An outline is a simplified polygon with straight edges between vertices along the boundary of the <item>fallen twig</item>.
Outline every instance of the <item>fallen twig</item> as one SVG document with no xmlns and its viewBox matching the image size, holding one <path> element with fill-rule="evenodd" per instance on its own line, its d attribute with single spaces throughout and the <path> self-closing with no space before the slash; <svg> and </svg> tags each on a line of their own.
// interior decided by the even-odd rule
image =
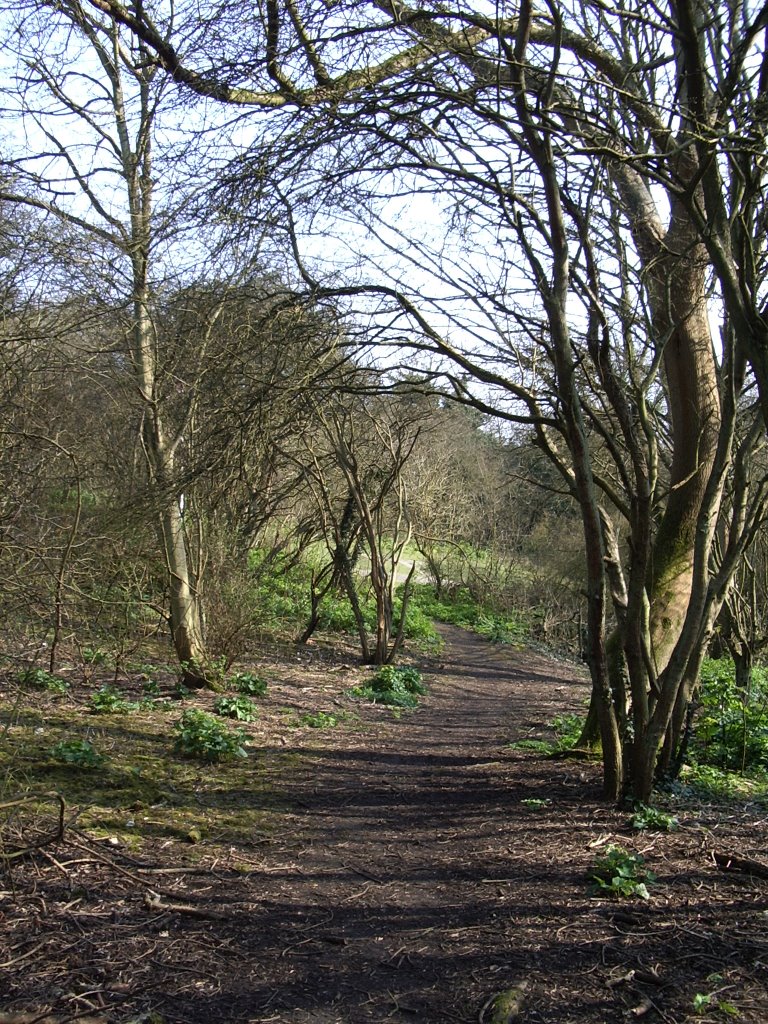
<svg viewBox="0 0 768 1024">
<path fill-rule="evenodd" d="M 7 861 L 22 857 L 49 844 L 61 841 L 64 835 L 64 817 L 66 806 L 64 799 L 57 791 L 40 794 L 33 794 L 0 804 L 0 810 L 46 800 L 56 801 L 59 805 L 58 828 L 56 833 L 46 836 L 37 842 L 20 849 L 8 852 L 0 851 L 0 858 Z"/>
<path fill-rule="evenodd" d="M 158 894 L 152 893 L 145 893 L 144 902 L 147 907 L 152 910 L 166 912 L 180 913 L 204 919 L 219 920 L 228 920 L 228 915 L 222 912 L 195 907 L 187 904 L 163 902 Z"/>
</svg>

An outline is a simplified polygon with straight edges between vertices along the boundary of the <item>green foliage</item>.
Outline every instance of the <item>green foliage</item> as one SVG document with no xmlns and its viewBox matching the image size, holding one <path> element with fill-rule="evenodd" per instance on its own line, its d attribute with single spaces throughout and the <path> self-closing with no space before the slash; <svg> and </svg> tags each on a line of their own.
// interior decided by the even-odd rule
<svg viewBox="0 0 768 1024">
<path fill-rule="evenodd" d="M 288 553 L 279 553 L 261 549 L 251 552 L 249 558 L 249 568 L 252 574 L 253 584 L 248 598 L 253 607 L 256 620 L 260 628 L 267 631 L 278 631 L 287 627 L 294 629 L 297 625 L 306 621 L 310 612 L 309 596 L 311 567 L 302 560 L 297 561 Z"/>
<path fill-rule="evenodd" d="M 519 646 L 525 644 L 528 637 L 528 627 L 513 617 L 503 616 L 495 614 L 483 614 L 478 620 L 474 627 L 478 633 L 495 643 L 515 645 Z"/>
<path fill-rule="evenodd" d="M 681 780 L 684 789 L 692 790 L 700 796 L 708 800 L 752 799 L 768 803 L 768 770 L 753 769 L 748 778 L 740 773 L 728 772 L 710 765 L 695 765 L 683 766 Z"/>
<path fill-rule="evenodd" d="M 58 695 L 66 694 L 69 690 L 69 683 L 65 680 L 52 674 L 41 668 L 28 667 L 17 674 L 17 682 L 24 686 Z"/>
<path fill-rule="evenodd" d="M 205 763 L 212 763 L 231 758 L 247 756 L 242 744 L 246 735 L 240 730 L 233 731 L 228 728 L 214 716 L 201 710 L 187 709 L 174 725 L 175 738 L 174 749 L 183 754 Z"/>
<path fill-rule="evenodd" d="M 511 749 L 526 750 L 547 755 L 552 753 L 555 749 L 554 745 L 550 742 L 538 739 L 523 739 L 509 744 Z"/>
<path fill-rule="evenodd" d="M 438 599 L 433 586 L 425 584 L 421 584 L 414 587 L 411 606 L 426 617 L 471 629 L 493 642 L 520 645 L 527 641 L 529 632 L 528 626 L 514 614 L 501 613 L 478 602 L 467 587 L 460 587 Z"/>
<path fill-rule="evenodd" d="M 108 653 L 99 648 L 85 647 L 81 651 L 82 660 L 85 664 L 96 666 L 106 664 L 109 658 Z"/>
<path fill-rule="evenodd" d="M 332 728 L 338 725 L 339 721 L 339 716 L 335 714 L 327 712 L 320 711 L 313 713 L 305 713 L 299 716 L 299 720 L 300 724 L 311 728 L 318 729 Z"/>
<path fill-rule="evenodd" d="M 442 641 L 434 625 L 432 618 L 419 603 L 418 600 L 409 599 L 407 607 L 405 623 L 403 634 L 405 638 L 432 650 L 442 647 Z M 400 587 L 394 603 L 394 623 L 399 623 L 402 612 L 402 587 Z"/>
<path fill-rule="evenodd" d="M 235 690 L 239 693 L 249 696 L 256 697 L 265 696 L 268 686 L 267 682 L 256 674 L 248 672 L 238 672 L 233 674 L 228 678 L 227 683 L 228 687 Z"/>
<path fill-rule="evenodd" d="M 556 751 L 572 749 L 580 738 L 584 723 L 584 718 L 580 715 L 573 713 L 557 716 L 552 720 L 551 724 L 556 736 Z"/>
<path fill-rule="evenodd" d="M 235 697 L 228 697 L 224 696 L 217 698 L 214 704 L 214 709 L 217 715 L 245 722 L 253 722 L 258 716 L 258 712 L 252 700 L 248 696 L 242 695 Z"/>
<path fill-rule="evenodd" d="M 548 755 L 572 749 L 579 739 L 583 725 L 583 717 L 576 714 L 565 714 L 554 718 L 548 725 L 555 733 L 555 742 L 532 738 L 516 741 L 510 744 L 511 749 L 526 750 Z"/>
<path fill-rule="evenodd" d="M 105 757 L 97 752 L 89 741 L 80 739 L 62 741 L 50 749 L 50 755 L 56 760 L 64 764 L 80 768 L 89 769 L 100 767 L 106 761 Z"/>
<path fill-rule="evenodd" d="M 673 832 L 679 828 L 679 821 L 676 817 L 659 809 L 640 804 L 629 820 L 633 828 L 640 831 L 644 830 L 664 832 Z"/>
<path fill-rule="evenodd" d="M 118 689 L 106 684 L 91 696 L 89 709 L 91 713 L 104 714 L 125 714 L 137 710 L 139 704 L 127 701 Z"/>
<path fill-rule="evenodd" d="M 646 883 L 655 882 L 656 876 L 644 866 L 644 859 L 641 855 L 632 853 L 617 845 L 611 845 L 596 859 L 591 875 L 595 892 L 617 898 L 626 898 L 637 897 L 648 900 L 649 894 Z"/>
<path fill-rule="evenodd" d="M 413 667 L 386 665 L 381 667 L 365 686 L 356 688 L 353 693 L 375 703 L 399 707 L 412 708 L 418 706 L 419 698 L 427 692 L 419 671 Z"/>
<path fill-rule="evenodd" d="M 521 800 L 521 805 L 531 810 L 538 810 L 546 808 L 550 806 L 552 802 L 549 798 L 529 798 Z"/>
<path fill-rule="evenodd" d="M 459 588 L 438 598 L 434 587 L 429 584 L 418 584 L 413 587 L 412 603 L 421 609 L 426 616 L 448 623 L 468 628 L 475 628 L 478 622 L 483 616 L 484 610 L 465 587 Z"/>
<path fill-rule="evenodd" d="M 694 995 L 692 1002 L 693 1009 L 698 1013 L 713 1009 L 729 1017 L 736 1017 L 741 1016 L 738 1008 L 728 1001 L 716 999 L 718 989 L 708 992 L 699 992 Z M 713 973 L 708 976 L 706 980 L 712 986 L 721 985 L 724 979 L 721 974 Z"/>
<path fill-rule="evenodd" d="M 699 764 L 713 766 L 724 770 L 744 772 L 751 768 L 768 768 L 768 669 L 761 667 L 753 668 L 750 687 L 746 690 L 736 686 L 734 665 L 730 658 L 705 659 L 701 673 L 700 704 L 690 759 Z"/>
<path fill-rule="evenodd" d="M 352 606 L 346 595 L 336 594 L 329 594 L 324 597 L 321 603 L 319 613 L 319 628 L 329 632 L 352 634 L 357 633 L 357 626 Z M 371 632 L 375 630 L 376 616 L 375 604 L 367 595 L 361 594 L 359 598 L 360 607 L 367 630 Z"/>
<path fill-rule="evenodd" d="M 204 665 L 197 665 L 186 662 L 181 662 L 181 667 L 185 675 L 188 671 L 191 675 L 197 675 L 201 669 L 206 679 L 218 690 L 225 679 L 228 663 L 226 656 L 223 655 L 215 658 L 209 658 Z M 179 682 L 179 690 L 184 689 L 183 683 Z"/>
</svg>

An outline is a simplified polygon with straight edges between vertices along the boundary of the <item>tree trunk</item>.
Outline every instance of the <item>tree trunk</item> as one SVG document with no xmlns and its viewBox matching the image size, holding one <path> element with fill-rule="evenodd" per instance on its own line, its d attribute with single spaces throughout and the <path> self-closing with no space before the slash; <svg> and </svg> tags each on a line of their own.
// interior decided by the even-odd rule
<svg viewBox="0 0 768 1024">
<path fill-rule="evenodd" d="M 214 690 L 221 689 L 220 684 L 212 678 L 207 670 L 205 648 L 203 640 L 199 596 L 190 573 L 183 516 L 176 502 L 161 512 L 161 533 L 168 575 L 170 595 L 170 619 L 174 649 L 182 671 L 182 683 L 189 688 L 207 687 Z"/>
</svg>

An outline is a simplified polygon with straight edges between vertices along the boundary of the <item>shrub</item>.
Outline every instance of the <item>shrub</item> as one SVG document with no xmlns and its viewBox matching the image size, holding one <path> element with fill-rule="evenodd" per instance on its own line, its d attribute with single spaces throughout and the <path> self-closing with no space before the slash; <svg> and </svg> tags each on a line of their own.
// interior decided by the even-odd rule
<svg viewBox="0 0 768 1024">
<path fill-rule="evenodd" d="M 649 894 L 646 883 L 655 882 L 656 876 L 644 866 L 644 859 L 641 855 L 631 853 L 622 847 L 610 844 L 596 860 L 591 873 L 594 891 L 617 898 L 637 897 L 648 900 Z"/>
<path fill-rule="evenodd" d="M 89 741 L 80 739 L 63 741 L 51 748 L 50 754 L 55 760 L 68 765 L 89 769 L 99 767 L 106 761 L 105 757 L 97 752 Z"/>
<path fill-rule="evenodd" d="M 133 702 L 127 701 L 119 691 L 110 685 L 105 685 L 90 697 L 90 713 L 107 714 L 126 714 L 137 709 L 139 705 Z"/>
<path fill-rule="evenodd" d="M 266 681 L 253 673 L 247 672 L 240 672 L 232 674 L 227 681 L 229 688 L 236 690 L 238 693 L 250 696 L 264 696 L 267 690 L 268 686 Z"/>
<path fill-rule="evenodd" d="M 357 695 L 376 703 L 400 707 L 417 707 L 420 697 L 427 692 L 419 671 L 413 667 L 386 665 L 381 667 L 365 686 L 356 688 L 353 692 Z"/>
<path fill-rule="evenodd" d="M 16 678 L 21 685 L 55 694 L 66 694 L 69 689 L 69 683 L 65 680 L 52 674 L 41 668 L 30 667 L 19 672 Z"/>
<path fill-rule="evenodd" d="M 214 703 L 214 709 L 217 715 L 234 719 L 245 722 L 250 722 L 254 721 L 258 714 L 255 706 L 253 702 L 248 696 L 241 695 L 236 697 L 229 697 L 223 696 L 217 699 Z"/>
<path fill-rule="evenodd" d="M 235 757 L 247 757 L 242 745 L 245 735 L 241 730 L 232 731 L 211 714 L 195 709 L 187 709 L 174 726 L 175 738 L 174 749 L 178 752 L 206 763 L 211 763 Z"/>
</svg>

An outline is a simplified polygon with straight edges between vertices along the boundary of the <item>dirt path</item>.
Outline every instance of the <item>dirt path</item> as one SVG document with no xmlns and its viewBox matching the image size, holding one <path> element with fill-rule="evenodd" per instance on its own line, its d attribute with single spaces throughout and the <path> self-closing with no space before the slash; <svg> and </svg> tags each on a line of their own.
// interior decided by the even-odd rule
<svg viewBox="0 0 768 1024">
<path fill-rule="evenodd" d="M 108 851 L 99 862 L 88 843 L 39 860 L 15 878 L 16 900 L 9 900 L 0 1011 L 51 1007 L 51 1022 L 74 1021 L 76 1010 L 98 1024 L 361 1024 L 365 1022 L 474 1023 L 495 992 L 525 982 L 528 996 L 519 1024 L 604 1024 L 644 1017 L 678 1024 L 716 1020 L 718 1000 L 737 1006 L 741 1021 L 762 1024 L 768 1019 L 765 979 L 768 956 L 768 882 L 717 872 L 710 854 L 715 844 L 752 856 L 768 846 L 765 810 L 700 811 L 675 835 L 636 835 L 627 828 L 627 816 L 599 803 L 599 771 L 592 765 L 548 760 L 508 748 L 509 741 L 541 733 L 553 715 L 579 709 L 587 691 L 574 666 L 490 644 L 465 632 L 447 627 L 442 666 L 430 672 L 430 693 L 422 708 L 397 720 L 386 710 L 365 706 L 355 727 L 298 734 L 263 752 L 293 766 L 281 778 L 276 828 L 249 846 L 217 851 L 188 873 L 182 872 L 183 847 L 165 843 L 132 858 Z M 650 901 L 619 904 L 590 895 L 588 867 L 608 841 L 642 850 L 660 879 Z M 713 993 L 715 1016 L 692 1012 L 694 997 Z"/>
<path fill-rule="evenodd" d="M 521 847 L 519 834 L 521 806 L 532 839 L 542 826 L 520 800 L 554 797 L 536 778 L 517 778 L 506 745 L 556 713 L 577 708 L 584 695 L 584 682 L 574 681 L 573 667 L 491 646 L 459 630 L 446 630 L 445 667 L 432 675 L 432 695 L 421 710 L 404 720 L 383 724 L 356 749 L 320 749 L 304 754 L 311 762 L 309 775 L 294 781 L 288 796 L 302 808 L 293 818 L 302 850 L 290 867 L 298 872 L 285 891 L 286 902 L 271 907 L 278 924 L 274 943 L 288 970 L 278 992 L 263 992 L 274 1012 L 263 1020 L 298 1021 L 469 1020 L 477 1015 L 477 1000 L 530 968 L 513 952 L 520 913 Z M 543 891 L 538 902 L 547 908 L 550 896 Z"/>
</svg>

